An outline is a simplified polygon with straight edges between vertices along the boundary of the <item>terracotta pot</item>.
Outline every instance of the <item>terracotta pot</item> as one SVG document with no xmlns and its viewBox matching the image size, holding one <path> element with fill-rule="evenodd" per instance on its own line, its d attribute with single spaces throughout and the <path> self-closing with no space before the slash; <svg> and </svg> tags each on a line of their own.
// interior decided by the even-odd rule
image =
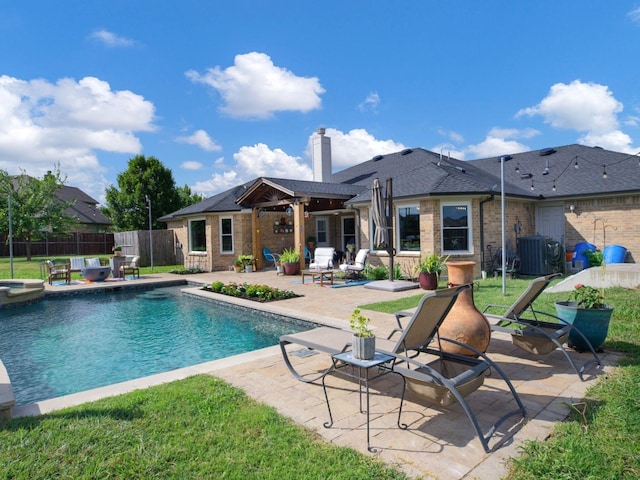
<svg viewBox="0 0 640 480">
<path fill-rule="evenodd" d="M 436 273 L 420 272 L 418 278 L 419 283 L 421 288 L 427 290 L 436 290 L 438 285 L 438 277 Z"/>
<path fill-rule="evenodd" d="M 473 279 L 475 262 L 470 261 L 446 262 L 448 274 L 448 287 L 472 284 L 472 288 L 466 289 L 459 294 L 454 305 L 438 331 L 442 337 L 450 338 L 469 345 L 484 353 L 489 345 L 491 334 L 491 328 L 487 319 L 475 306 L 473 299 Z M 471 356 L 476 356 L 471 350 L 446 342 L 442 342 L 442 349 L 447 352 Z"/>
</svg>

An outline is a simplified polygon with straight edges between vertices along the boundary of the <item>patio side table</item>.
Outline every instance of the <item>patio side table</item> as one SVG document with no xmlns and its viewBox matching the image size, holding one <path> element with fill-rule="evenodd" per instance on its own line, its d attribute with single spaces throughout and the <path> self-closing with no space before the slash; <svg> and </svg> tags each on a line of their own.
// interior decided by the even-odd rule
<svg viewBox="0 0 640 480">
<path fill-rule="evenodd" d="M 399 410 L 397 424 L 400 429 L 406 429 L 409 427 L 405 424 L 401 424 L 400 420 L 406 387 L 406 381 L 403 375 L 393 369 L 395 357 L 381 352 L 376 352 L 373 359 L 369 360 L 364 360 L 355 358 L 352 351 L 347 351 L 332 356 L 333 367 L 322 378 L 322 384 L 329 415 L 329 421 L 324 423 L 324 428 L 331 428 L 333 424 L 333 418 L 326 386 L 326 377 L 330 374 L 338 371 L 350 377 L 358 380 L 359 392 L 359 405 L 360 413 L 366 413 L 367 443 L 367 450 L 374 453 L 378 450 L 371 448 L 370 441 L 370 417 L 369 394 L 369 382 L 390 373 L 396 374 L 402 378 L 403 384 Z M 363 390 L 363 383 L 365 388 L 366 410 L 363 410 L 362 398 Z M 378 370 L 372 375 L 370 373 L 373 369 Z"/>
</svg>

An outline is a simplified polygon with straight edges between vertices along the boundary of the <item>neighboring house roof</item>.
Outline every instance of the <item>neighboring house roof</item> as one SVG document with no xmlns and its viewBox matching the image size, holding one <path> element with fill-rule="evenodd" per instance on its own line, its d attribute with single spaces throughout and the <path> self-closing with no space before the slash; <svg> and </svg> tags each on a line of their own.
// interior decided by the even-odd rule
<svg viewBox="0 0 640 480">
<path fill-rule="evenodd" d="M 103 215 L 97 207 L 98 202 L 87 194 L 78 188 L 69 186 L 62 186 L 56 193 L 56 197 L 65 202 L 74 201 L 76 202 L 64 211 L 65 213 L 77 219 L 79 223 L 84 224 L 110 225 L 112 223 L 110 219 Z"/>
<path fill-rule="evenodd" d="M 165 221 L 178 217 L 209 212 L 239 211 L 243 202 L 248 208 L 259 195 L 261 188 L 275 188 L 292 197 L 310 197 L 346 199 L 345 204 L 369 203 L 371 198 L 371 187 L 374 177 L 383 182 L 388 178 L 393 178 L 393 199 L 432 196 L 477 195 L 499 194 L 501 184 L 501 156 L 468 161 L 445 157 L 419 147 L 386 155 L 379 155 L 369 160 L 332 174 L 331 182 L 319 182 L 263 177 L 233 188 L 159 219 Z M 511 159 L 504 162 L 505 193 L 510 196 L 534 200 L 613 194 L 640 194 L 640 168 L 637 156 L 574 144 L 566 146 L 532 151 L 511 155 Z M 606 170 L 607 178 L 602 177 Z M 575 169 L 576 160 L 579 168 Z"/>
</svg>

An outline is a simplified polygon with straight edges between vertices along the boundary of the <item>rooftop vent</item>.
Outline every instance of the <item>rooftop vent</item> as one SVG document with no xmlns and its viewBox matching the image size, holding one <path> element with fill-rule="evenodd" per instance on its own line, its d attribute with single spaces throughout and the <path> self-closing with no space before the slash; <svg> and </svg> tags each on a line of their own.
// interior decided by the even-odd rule
<svg viewBox="0 0 640 480">
<path fill-rule="evenodd" d="M 531 173 L 521 173 L 520 176 L 521 179 L 528 179 L 533 177 L 533 174 Z"/>
<path fill-rule="evenodd" d="M 539 154 L 541 156 L 547 156 L 556 153 L 556 150 L 553 148 L 545 148 L 547 149 L 542 149 Z"/>
<path fill-rule="evenodd" d="M 384 158 L 384 156 L 382 155 L 377 155 L 372 158 L 373 161 L 378 161 Z"/>
<path fill-rule="evenodd" d="M 399 153 L 402 155 L 407 155 L 411 153 L 412 153 L 413 150 L 410 148 L 408 148 L 403 150 Z"/>
</svg>

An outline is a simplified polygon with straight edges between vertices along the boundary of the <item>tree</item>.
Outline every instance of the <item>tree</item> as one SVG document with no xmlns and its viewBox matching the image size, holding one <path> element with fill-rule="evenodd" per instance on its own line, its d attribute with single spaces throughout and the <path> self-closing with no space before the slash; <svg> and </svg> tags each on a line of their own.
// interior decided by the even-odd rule
<svg viewBox="0 0 640 480">
<path fill-rule="evenodd" d="M 178 192 L 180 196 L 182 206 L 179 208 L 183 208 L 190 205 L 198 203 L 202 201 L 206 198 L 203 194 L 193 193 L 188 185 L 184 185 L 183 187 L 178 187 Z"/>
<path fill-rule="evenodd" d="M 156 158 L 151 156 L 138 155 L 129 160 L 127 170 L 117 175 L 118 188 L 112 185 L 106 189 L 106 200 L 107 206 L 104 212 L 112 220 L 115 231 L 144 230 L 149 230 L 149 203 L 151 203 L 152 229 L 166 229 L 166 224 L 157 221 L 157 218 L 177 210 L 183 207 L 182 198 L 176 186 L 171 170 L 167 168 Z"/>
<path fill-rule="evenodd" d="M 73 205 L 75 201 L 63 201 L 56 196 L 56 192 L 63 186 L 66 179 L 61 178 L 59 167 L 56 165 L 54 172 L 49 172 L 41 179 L 32 177 L 23 172 L 17 176 L 10 176 L 6 171 L 0 170 L 0 195 L 2 199 L 0 205 L 0 230 L 9 231 L 8 218 L 8 197 L 11 197 L 12 219 L 12 227 L 13 235 L 24 239 L 26 251 L 27 260 L 32 260 L 31 245 L 33 241 L 44 238 L 47 233 L 69 233 L 78 223 L 77 219 L 66 213 L 66 209 Z"/>
</svg>

